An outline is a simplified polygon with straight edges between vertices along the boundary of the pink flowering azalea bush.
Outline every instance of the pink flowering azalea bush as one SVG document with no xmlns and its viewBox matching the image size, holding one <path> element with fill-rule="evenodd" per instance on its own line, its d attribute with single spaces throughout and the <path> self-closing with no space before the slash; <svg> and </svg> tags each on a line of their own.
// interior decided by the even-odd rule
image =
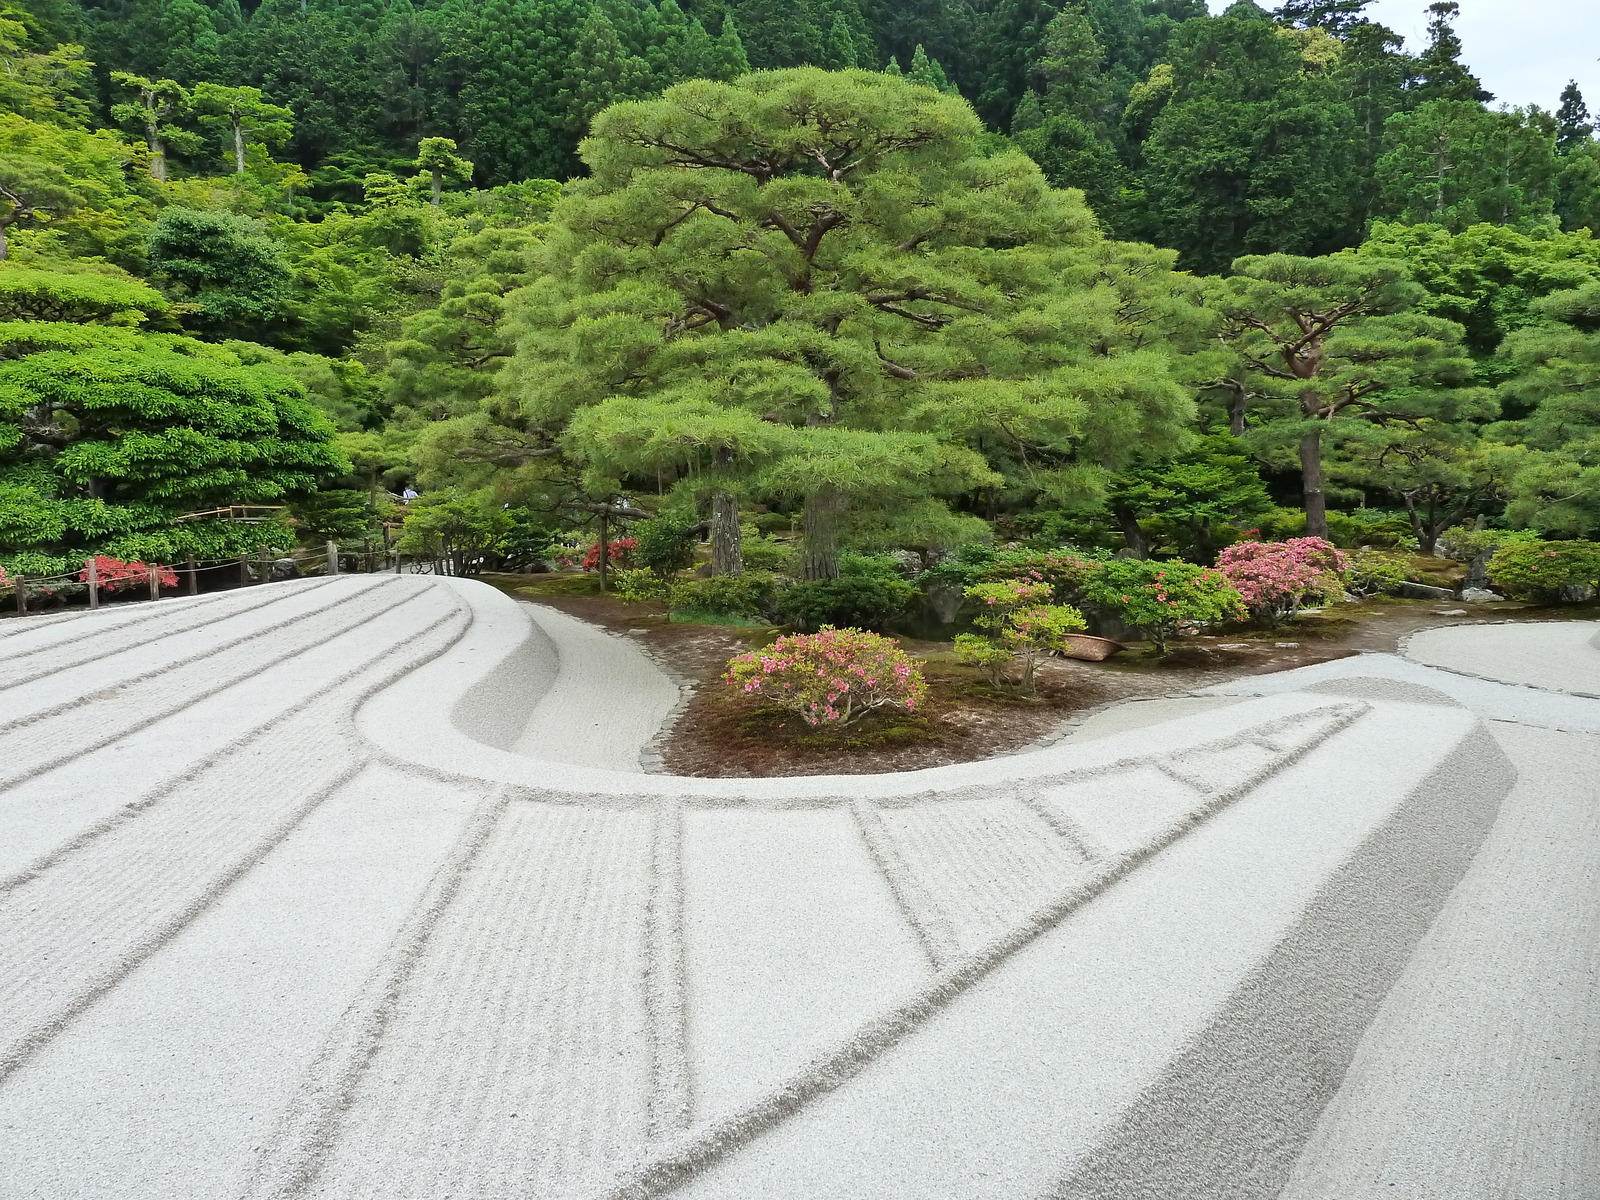
<svg viewBox="0 0 1600 1200">
<path fill-rule="evenodd" d="M 1251 612 L 1274 624 L 1294 614 L 1309 595 L 1339 594 L 1343 589 L 1341 575 L 1348 565 L 1345 555 L 1323 538 L 1303 537 L 1280 542 L 1245 541 L 1226 548 L 1218 555 L 1217 567 L 1238 592 Z"/>
<path fill-rule="evenodd" d="M 747 695 L 797 713 L 809 726 L 847 725 L 874 710 L 890 706 L 913 713 L 926 697 L 927 686 L 919 667 L 892 639 L 859 630 L 824 627 L 819 633 L 782 636 L 769 647 L 730 659 L 723 680 Z"/>
<path fill-rule="evenodd" d="M 175 587 L 178 583 L 176 572 L 171 568 L 163 566 L 152 566 L 141 561 L 126 561 L 103 555 L 93 557 L 96 569 L 98 585 L 103 591 L 114 592 L 138 586 L 147 585 L 152 568 L 161 586 Z M 78 581 L 86 584 L 89 580 L 89 571 L 86 565 L 78 576 Z"/>
<path fill-rule="evenodd" d="M 1146 632 L 1158 653 L 1165 653 L 1167 641 L 1181 632 L 1246 615 L 1242 597 L 1222 572 L 1185 562 L 1123 559 L 1099 563 L 1082 584 L 1083 600 Z"/>
</svg>

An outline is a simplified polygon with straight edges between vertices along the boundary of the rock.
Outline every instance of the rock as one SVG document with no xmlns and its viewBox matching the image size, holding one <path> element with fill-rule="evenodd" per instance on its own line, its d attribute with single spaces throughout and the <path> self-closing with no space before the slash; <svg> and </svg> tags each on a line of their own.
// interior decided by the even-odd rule
<svg viewBox="0 0 1600 1200">
<path fill-rule="evenodd" d="M 1581 603 L 1586 602 L 1594 598 L 1596 594 L 1595 590 L 1592 586 L 1585 584 L 1571 584 L 1563 587 L 1559 594 L 1560 601 L 1564 603 Z"/>
<path fill-rule="evenodd" d="M 1276 642 L 1275 644 L 1276 648 L 1299 648 L 1302 643 L 1296 642 Z"/>
<path fill-rule="evenodd" d="M 938 584 L 929 588 L 927 594 L 928 609 L 941 624 L 948 625 L 955 621 L 964 598 L 963 591 L 959 586 L 951 584 Z"/>
<path fill-rule="evenodd" d="M 1247 643 L 1223 643 L 1216 646 L 1217 650 L 1239 650 L 1249 648 Z"/>
<path fill-rule="evenodd" d="M 1488 571 L 1488 564 L 1493 555 L 1493 551 L 1476 556 L 1471 560 L 1464 586 L 1476 590 L 1486 590 L 1489 582 Z"/>
<path fill-rule="evenodd" d="M 285 557 L 274 560 L 270 570 L 270 577 L 272 581 L 285 581 L 302 577 L 302 572 L 299 565 L 294 559 Z"/>
<path fill-rule="evenodd" d="M 1434 610 L 1434 615 L 1445 616 L 1452 616 L 1467 615 L 1467 610 L 1463 609 L 1451 609 L 1447 610 Z"/>
<path fill-rule="evenodd" d="M 1436 599 L 1455 599 L 1455 592 L 1451 589 L 1441 588 L 1405 580 L 1400 586 L 1401 595 L 1411 598 Z"/>
<path fill-rule="evenodd" d="M 1499 601 L 1502 597 L 1488 588 L 1468 586 L 1463 589 L 1461 599 L 1465 602 L 1476 603 L 1480 602 Z"/>
</svg>

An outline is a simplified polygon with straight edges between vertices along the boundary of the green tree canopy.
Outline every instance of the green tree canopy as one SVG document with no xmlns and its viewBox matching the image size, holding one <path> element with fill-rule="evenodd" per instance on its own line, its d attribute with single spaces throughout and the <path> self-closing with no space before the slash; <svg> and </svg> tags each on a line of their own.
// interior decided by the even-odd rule
<svg viewBox="0 0 1600 1200">
<path fill-rule="evenodd" d="M 1308 536 L 1327 537 L 1323 455 L 1325 438 L 1341 435 L 1349 424 L 1373 425 L 1457 416 L 1457 408 L 1480 398 L 1465 386 L 1473 380 L 1472 362 L 1460 348 L 1462 332 L 1458 324 L 1412 311 L 1423 295 L 1401 263 L 1347 256 L 1312 259 L 1275 255 L 1238 260 L 1218 302 L 1225 315 L 1224 337 L 1236 348 L 1260 399 L 1265 422 L 1256 435 L 1258 444 L 1297 447 Z"/>
<path fill-rule="evenodd" d="M 245 337 L 280 313 L 290 285 L 290 272 L 281 247 L 254 222 L 237 214 L 172 207 L 163 211 L 149 236 L 148 251 L 151 268 L 170 281 L 197 307 L 190 321 L 203 330 L 219 336 Z"/>
<path fill-rule="evenodd" d="M 32 330 L 7 325 L 0 339 L 7 351 L 0 363 L 0 533 L 0 560 L 34 575 L 65 569 L 92 552 L 170 563 L 186 550 L 208 555 L 236 552 L 240 537 L 259 536 L 212 522 L 174 523 L 177 515 L 225 504 L 270 503 L 315 490 L 320 482 L 350 470 L 333 445 L 333 431 L 293 380 L 261 368 L 243 366 L 227 351 L 185 339 L 101 325 L 30 323 Z M 60 277 L 64 294 L 78 286 L 80 277 Z"/>
<path fill-rule="evenodd" d="M 993 465 L 1022 459 L 1035 486 L 1066 493 L 1092 488 L 1136 449 L 1175 444 L 1191 406 L 1169 374 L 1166 350 L 1120 319 L 1119 296 L 1089 265 L 1102 243 L 1077 197 L 1052 190 L 1025 156 L 979 151 L 979 123 L 962 101 L 885 74 L 802 69 L 673 87 L 662 100 L 615 106 L 601 115 L 582 151 L 594 175 L 558 207 L 546 248 L 546 275 L 522 291 L 521 338 L 509 379 L 525 422 L 557 436 L 586 406 L 701 401 L 787 431 L 782 454 L 761 469 L 762 486 L 804 498 L 811 574 L 832 574 L 838 524 L 852 506 L 962 493 L 1001 482 Z"/>
</svg>

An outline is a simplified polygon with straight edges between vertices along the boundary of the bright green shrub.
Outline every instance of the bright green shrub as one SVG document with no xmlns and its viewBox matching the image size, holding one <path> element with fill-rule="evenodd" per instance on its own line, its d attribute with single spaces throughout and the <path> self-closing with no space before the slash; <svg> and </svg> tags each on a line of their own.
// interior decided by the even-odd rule
<svg viewBox="0 0 1600 1200">
<path fill-rule="evenodd" d="M 1167 641 L 1184 626 L 1209 624 L 1242 617 L 1247 613 L 1240 595 L 1219 571 L 1187 563 L 1119 558 L 1099 564 L 1086 576 L 1081 589 L 1086 601 L 1145 631 L 1154 643 L 1158 653 L 1164 653 Z"/>
<path fill-rule="evenodd" d="M 1488 566 L 1489 577 L 1495 586 L 1512 598 L 1551 603 L 1558 601 L 1562 589 L 1569 586 L 1600 585 L 1600 543 L 1573 541 L 1534 541 L 1504 546 L 1495 553 Z"/>
<path fill-rule="evenodd" d="M 1082 612 L 1070 606 L 1048 604 L 1053 589 L 1047 581 L 1015 579 L 975 585 L 966 589 L 966 598 L 978 607 L 974 623 L 988 633 L 987 639 L 971 634 L 958 635 L 956 649 L 958 659 L 982 667 L 992 683 L 999 684 L 1005 662 L 1013 659 L 1020 664 L 1019 690 L 1032 692 L 1038 657 L 1045 651 L 1063 648 L 1067 634 L 1086 627 Z M 977 643 L 988 643 L 987 649 Z"/>
<path fill-rule="evenodd" d="M 613 593 L 625 603 L 666 600 L 672 589 L 671 580 L 663 578 L 650 568 L 641 567 L 617 570 L 609 574 L 609 584 Z"/>
<path fill-rule="evenodd" d="M 762 536 L 752 524 L 741 528 L 741 558 L 745 569 L 764 572 L 781 572 L 787 568 L 792 558 L 791 548 L 787 544 L 769 537 Z"/>
</svg>

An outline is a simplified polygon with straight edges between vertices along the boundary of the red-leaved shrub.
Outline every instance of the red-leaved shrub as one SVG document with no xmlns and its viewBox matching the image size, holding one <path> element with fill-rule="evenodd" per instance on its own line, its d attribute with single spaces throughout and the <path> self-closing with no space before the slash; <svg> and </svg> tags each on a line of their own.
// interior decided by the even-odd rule
<svg viewBox="0 0 1600 1200">
<path fill-rule="evenodd" d="M 161 586 L 175 587 L 178 583 L 176 572 L 171 568 L 163 566 L 152 566 L 141 561 L 126 561 L 103 555 L 93 557 L 99 588 L 107 592 L 114 592 L 141 585 L 147 585 L 152 568 Z M 90 579 L 87 564 L 78 576 L 79 582 L 87 583 Z"/>
</svg>

